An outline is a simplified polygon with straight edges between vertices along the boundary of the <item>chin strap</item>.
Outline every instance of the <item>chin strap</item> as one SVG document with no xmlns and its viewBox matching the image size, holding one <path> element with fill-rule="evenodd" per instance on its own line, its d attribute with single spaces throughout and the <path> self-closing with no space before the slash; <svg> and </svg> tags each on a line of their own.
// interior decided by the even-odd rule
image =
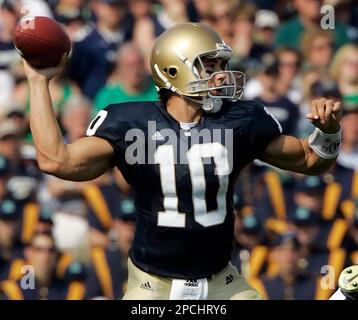
<svg viewBox="0 0 358 320">
<path fill-rule="evenodd" d="M 193 102 L 201 104 L 202 109 L 206 112 L 209 113 L 214 113 L 219 112 L 223 103 L 222 99 L 218 98 L 210 98 L 212 97 L 204 98 L 200 101 L 189 97 L 185 96 L 186 99 Z"/>
<path fill-rule="evenodd" d="M 219 111 L 220 111 L 222 104 L 223 104 L 222 99 L 214 98 L 208 98 L 204 100 L 202 104 L 202 107 L 205 112 L 211 113 L 215 113 Z"/>
</svg>

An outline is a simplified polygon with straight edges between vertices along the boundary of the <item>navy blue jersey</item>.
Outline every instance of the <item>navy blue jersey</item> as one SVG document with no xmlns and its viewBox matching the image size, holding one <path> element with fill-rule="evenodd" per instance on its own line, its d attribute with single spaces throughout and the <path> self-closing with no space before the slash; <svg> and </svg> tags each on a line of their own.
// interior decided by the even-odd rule
<svg viewBox="0 0 358 320">
<path fill-rule="evenodd" d="M 77 82 L 84 94 L 92 99 L 100 88 L 105 85 L 107 77 L 113 70 L 116 54 L 117 51 L 124 42 L 124 41 L 128 40 L 129 35 L 122 29 L 118 36 L 116 39 L 106 39 L 104 35 L 100 32 L 98 28 L 93 28 L 82 40 L 74 42 L 73 46 L 73 50 L 70 62 L 70 75 L 73 80 Z"/>
<path fill-rule="evenodd" d="M 7 69 L 11 63 L 12 62 L 17 59 L 18 59 L 18 53 L 15 49 L 13 42 L 4 42 L 0 40 L 0 70 L 3 69 Z"/>
<path fill-rule="evenodd" d="M 138 212 L 136 231 L 130 256 L 136 266 L 147 272 L 167 277 L 189 279 L 205 277 L 217 272 L 224 268 L 230 260 L 233 240 L 233 193 L 235 182 L 242 168 L 256 158 L 261 157 L 269 142 L 281 133 L 280 124 L 260 105 L 252 101 L 225 102 L 220 112 L 213 114 L 205 114 L 195 127 L 186 132 L 180 128 L 180 123 L 171 116 L 160 102 L 140 102 L 111 105 L 99 112 L 88 128 L 87 135 L 93 135 L 105 139 L 114 147 L 114 162 L 135 192 L 135 205 Z"/>
<path fill-rule="evenodd" d="M 263 290 L 262 294 L 264 295 L 267 300 L 314 300 L 316 297 L 316 286 L 317 280 L 314 276 L 307 273 L 303 273 L 296 275 L 295 281 L 290 285 L 285 285 L 283 279 L 279 276 L 271 278 L 263 276 L 260 280 L 253 282 L 261 282 L 261 290 Z"/>
<path fill-rule="evenodd" d="M 87 271 L 86 282 L 86 299 L 92 299 L 98 297 L 105 297 L 109 299 L 121 299 L 127 284 L 127 274 L 122 256 L 118 248 L 113 247 L 106 249 L 99 247 L 95 247 L 91 249 L 91 264 Z"/>
</svg>

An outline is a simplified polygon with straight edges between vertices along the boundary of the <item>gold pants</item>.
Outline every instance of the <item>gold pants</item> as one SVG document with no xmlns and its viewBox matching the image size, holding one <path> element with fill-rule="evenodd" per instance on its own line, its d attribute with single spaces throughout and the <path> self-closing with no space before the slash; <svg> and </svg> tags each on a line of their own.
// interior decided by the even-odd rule
<svg viewBox="0 0 358 320">
<path fill-rule="evenodd" d="M 208 281 L 208 300 L 260 300 L 262 299 L 256 290 L 249 286 L 245 279 L 241 276 L 236 268 L 229 262 L 226 268 L 211 277 Z M 123 298 L 125 300 L 169 300 L 169 297 L 171 289 L 171 279 L 144 272 L 133 264 L 129 258 L 128 260 L 128 284 L 126 292 Z"/>
</svg>

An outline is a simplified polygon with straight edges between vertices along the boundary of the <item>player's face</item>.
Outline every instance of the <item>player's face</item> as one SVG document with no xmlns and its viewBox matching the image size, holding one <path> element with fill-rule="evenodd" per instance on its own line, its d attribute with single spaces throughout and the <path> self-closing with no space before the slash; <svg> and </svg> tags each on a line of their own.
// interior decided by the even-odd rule
<svg viewBox="0 0 358 320">
<path fill-rule="evenodd" d="M 274 249 L 272 253 L 272 257 L 275 262 L 276 262 L 280 272 L 285 273 L 292 273 L 296 270 L 297 266 L 298 256 L 297 252 L 293 245 L 288 243 L 279 246 Z"/>
<path fill-rule="evenodd" d="M 114 27 L 118 26 L 124 14 L 124 10 L 121 6 L 115 5 L 111 5 L 104 3 L 99 2 L 97 5 L 96 9 L 96 16 L 97 14 L 99 20 L 105 22 L 107 26 L 108 25 Z"/>
<path fill-rule="evenodd" d="M 305 207 L 316 213 L 317 213 L 321 212 L 322 208 L 322 203 L 321 198 L 322 200 L 322 195 L 320 192 L 312 191 L 309 193 L 298 192 L 294 195 L 295 203 L 299 206 Z"/>
<path fill-rule="evenodd" d="M 37 273 L 45 276 L 49 275 L 52 271 L 54 264 L 56 256 L 56 251 L 54 245 L 54 243 L 52 239 L 46 235 L 38 235 L 33 241 L 33 242 L 26 252 L 26 257 L 34 268 Z"/>
<path fill-rule="evenodd" d="M 304 226 L 296 227 L 295 230 L 298 240 L 301 245 L 307 246 L 312 244 L 316 238 L 317 236 L 318 231 L 315 225 L 310 225 L 308 226 Z"/>
<path fill-rule="evenodd" d="M 12 159 L 16 158 L 19 152 L 19 141 L 17 137 L 13 135 L 9 135 L 0 139 L 0 153 L 4 155 L 10 159 Z"/>
<path fill-rule="evenodd" d="M 226 70 L 225 69 L 227 64 L 227 62 L 222 59 L 209 59 L 203 58 L 202 61 L 204 66 L 204 70 L 199 67 L 199 71 L 201 78 L 209 78 L 209 79 L 208 83 L 209 87 L 217 87 L 227 83 L 227 75 L 224 73 L 219 73 Z M 214 89 L 209 92 L 213 95 L 220 95 L 220 90 L 216 89 Z"/>
<path fill-rule="evenodd" d="M 5 248 L 10 248 L 13 244 L 16 234 L 17 224 L 18 226 L 17 220 L 2 220 L 1 218 L 0 223 L 0 245 Z"/>
<path fill-rule="evenodd" d="M 342 126 L 343 134 L 343 139 L 344 143 L 350 144 L 353 145 L 357 143 L 358 141 L 358 112 L 353 112 L 348 114 L 347 114 L 343 117 L 341 122 Z"/>
</svg>

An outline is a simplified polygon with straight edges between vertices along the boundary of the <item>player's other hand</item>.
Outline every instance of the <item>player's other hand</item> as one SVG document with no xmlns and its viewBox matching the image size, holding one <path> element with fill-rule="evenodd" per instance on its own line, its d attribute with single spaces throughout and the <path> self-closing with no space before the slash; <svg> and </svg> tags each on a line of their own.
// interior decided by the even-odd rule
<svg viewBox="0 0 358 320">
<path fill-rule="evenodd" d="M 67 58 L 67 53 L 65 53 L 62 57 L 60 62 L 57 66 L 48 68 L 38 69 L 35 67 L 29 64 L 26 60 L 22 59 L 24 68 L 25 74 L 29 82 L 43 81 L 48 81 L 60 74 L 62 73 L 65 67 L 66 62 Z"/>
<path fill-rule="evenodd" d="M 342 115 L 342 107 L 341 102 L 330 99 L 320 98 L 321 99 L 316 99 L 311 102 L 310 109 L 310 113 L 306 114 L 306 118 L 315 126 L 325 133 L 330 134 L 338 132 L 340 127 L 339 123 L 341 119 Z"/>
</svg>

